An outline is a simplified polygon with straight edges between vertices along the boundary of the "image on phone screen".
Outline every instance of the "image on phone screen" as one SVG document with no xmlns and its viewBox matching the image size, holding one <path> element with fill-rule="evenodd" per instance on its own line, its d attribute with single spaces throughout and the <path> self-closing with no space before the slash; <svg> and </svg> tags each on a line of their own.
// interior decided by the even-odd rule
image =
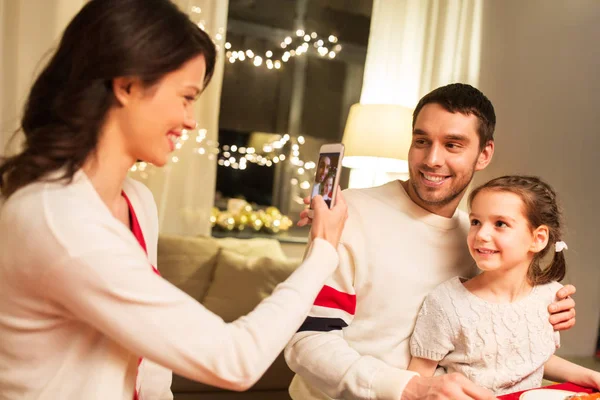
<svg viewBox="0 0 600 400">
<path fill-rule="evenodd" d="M 321 195 L 328 206 L 331 208 L 331 203 L 336 180 L 336 174 L 338 173 L 340 153 L 321 153 L 317 164 L 314 184 L 311 195 L 311 199 L 317 195 Z"/>
</svg>

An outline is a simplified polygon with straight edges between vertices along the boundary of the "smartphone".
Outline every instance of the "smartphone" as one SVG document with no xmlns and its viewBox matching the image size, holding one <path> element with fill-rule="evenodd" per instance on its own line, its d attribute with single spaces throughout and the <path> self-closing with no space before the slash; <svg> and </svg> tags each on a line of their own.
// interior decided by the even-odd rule
<svg viewBox="0 0 600 400">
<path fill-rule="evenodd" d="M 341 143 L 333 143 L 331 144 L 325 144 L 320 148 L 319 157 L 316 167 L 314 182 L 311 191 L 311 208 L 312 206 L 312 198 L 320 194 L 330 208 L 334 205 L 342 167 L 342 160 L 344 153 L 344 145 Z M 313 218 L 313 212 L 309 208 L 309 217 Z"/>
</svg>

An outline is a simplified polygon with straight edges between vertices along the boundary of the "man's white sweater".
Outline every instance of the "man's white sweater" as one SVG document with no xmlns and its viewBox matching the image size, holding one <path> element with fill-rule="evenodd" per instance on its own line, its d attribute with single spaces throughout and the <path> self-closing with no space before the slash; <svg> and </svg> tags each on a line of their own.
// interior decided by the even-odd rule
<svg viewBox="0 0 600 400">
<path fill-rule="evenodd" d="M 431 213 L 419 207 L 410 199 L 398 180 L 376 188 L 344 191 L 349 209 L 349 216 L 338 252 L 340 259 L 339 267 L 318 296 L 308 318 L 286 348 L 286 359 L 291 369 L 297 373 L 290 387 L 290 394 L 296 400 L 337 398 L 350 399 L 399 399 L 406 384 L 415 374 L 406 370 L 410 359 L 409 343 L 419 310 L 426 295 L 441 283 L 455 276 L 472 276 L 477 269 L 467 250 L 468 218 L 464 212 L 457 211 L 452 218 L 445 218 Z"/>
</svg>

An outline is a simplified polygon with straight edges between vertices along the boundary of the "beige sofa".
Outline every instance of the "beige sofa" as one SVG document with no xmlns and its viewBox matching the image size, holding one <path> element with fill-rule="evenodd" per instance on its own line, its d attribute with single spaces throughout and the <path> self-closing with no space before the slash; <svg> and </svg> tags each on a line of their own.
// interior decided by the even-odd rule
<svg viewBox="0 0 600 400">
<path fill-rule="evenodd" d="M 264 297 L 268 296 L 277 284 L 287 278 L 300 263 L 301 259 L 287 259 L 276 239 L 235 239 L 227 238 L 160 236 L 158 246 L 158 265 L 163 277 L 183 290 L 228 322 L 232 321 L 252 310 Z M 254 399 L 258 400 L 289 399 L 287 389 L 293 375 L 281 354 L 265 374 L 249 391 L 240 393 L 227 391 L 199 383 L 174 375 L 172 388 L 176 400 L 215 400 Z"/>
</svg>

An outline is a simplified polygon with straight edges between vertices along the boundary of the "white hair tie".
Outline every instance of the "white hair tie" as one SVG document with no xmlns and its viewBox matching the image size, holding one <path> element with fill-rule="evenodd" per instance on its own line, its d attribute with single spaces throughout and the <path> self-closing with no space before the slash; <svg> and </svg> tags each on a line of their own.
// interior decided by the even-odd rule
<svg viewBox="0 0 600 400">
<path fill-rule="evenodd" d="M 563 250 L 567 250 L 568 248 L 567 244 L 563 241 L 557 241 L 555 244 L 555 252 L 562 252 Z"/>
</svg>

